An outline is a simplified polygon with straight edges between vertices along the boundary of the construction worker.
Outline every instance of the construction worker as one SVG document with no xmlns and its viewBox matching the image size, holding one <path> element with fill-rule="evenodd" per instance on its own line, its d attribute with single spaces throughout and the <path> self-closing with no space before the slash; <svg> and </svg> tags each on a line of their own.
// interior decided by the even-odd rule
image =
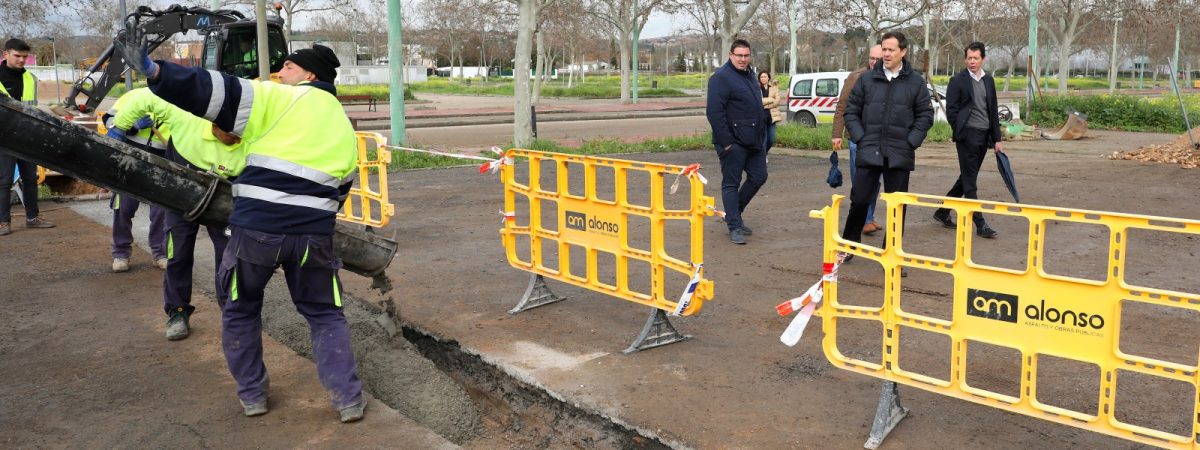
<svg viewBox="0 0 1200 450">
<path fill-rule="evenodd" d="M 230 218 L 231 236 L 217 276 L 230 297 L 224 308 L 222 345 L 228 366 L 235 380 L 244 415 L 255 416 L 268 412 L 268 376 L 262 359 L 261 312 L 265 286 L 278 266 L 283 268 L 293 303 L 309 324 L 319 379 L 330 395 L 343 423 L 361 420 L 365 406 L 350 341 L 349 327 L 342 310 L 341 285 L 338 275 L 341 262 L 332 249 L 336 214 L 349 190 L 357 167 L 356 139 L 348 118 L 334 94 L 338 59 L 329 48 L 317 45 L 288 54 L 279 76 L 286 84 L 241 79 L 222 73 L 151 60 L 145 48 L 130 51 L 126 59 L 148 79 L 151 90 L 166 101 L 214 122 L 216 126 L 241 138 L 247 154 L 246 167 L 233 183 L 234 209 Z"/>
<path fill-rule="evenodd" d="M 112 229 L 112 271 L 118 273 L 129 271 L 129 260 L 132 254 L 133 235 L 132 225 L 133 219 L 140 206 L 140 201 L 131 196 L 114 191 L 109 207 L 113 210 Z M 160 157 L 164 156 L 167 146 L 167 140 L 170 135 L 169 127 L 160 126 L 156 127 L 154 117 L 150 115 L 135 116 L 136 122 L 126 127 L 125 141 L 135 147 Z M 149 244 L 155 265 L 161 269 L 166 269 L 168 261 L 163 247 L 164 241 L 164 210 L 150 203 Z M 121 110 L 127 108 L 130 99 L 149 92 L 145 87 L 128 92 L 120 97 L 102 117 L 105 127 L 110 130 L 114 127 L 113 118 Z"/>
<path fill-rule="evenodd" d="M 25 228 L 53 228 L 56 224 L 40 216 L 38 207 L 37 168 L 36 164 L 20 160 L 7 154 L 0 154 L 0 236 L 11 234 L 11 207 L 9 196 L 16 173 L 14 169 L 20 174 L 22 199 L 25 210 Z M 31 46 L 22 40 L 13 38 L 4 43 L 3 59 L 0 63 L 0 94 L 31 105 L 37 105 L 37 80 L 32 73 L 24 68 L 27 59 L 31 50 Z"/>
<path fill-rule="evenodd" d="M 147 88 L 133 90 L 120 99 L 127 101 L 118 109 L 108 136 L 121 139 L 131 127 L 136 128 L 138 117 L 149 115 L 171 130 L 164 158 L 202 171 L 207 171 L 228 179 L 236 177 L 245 166 L 245 155 L 238 140 L 216 128 L 211 122 L 195 116 L 157 97 Z M 188 337 L 190 330 L 190 317 L 195 309 L 191 302 L 195 242 L 201 225 L 185 219 L 182 215 L 165 210 L 165 232 L 166 270 L 163 283 L 164 311 L 167 315 L 166 336 L 168 340 L 180 340 Z M 223 227 L 206 227 L 215 255 L 214 271 L 219 268 L 228 239 Z M 216 282 L 217 304 L 223 307 L 229 295 Z"/>
</svg>

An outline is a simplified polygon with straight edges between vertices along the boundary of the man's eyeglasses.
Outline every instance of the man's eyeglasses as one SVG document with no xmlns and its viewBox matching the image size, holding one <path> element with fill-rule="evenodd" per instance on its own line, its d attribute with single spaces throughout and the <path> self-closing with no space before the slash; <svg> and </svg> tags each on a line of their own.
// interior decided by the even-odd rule
<svg viewBox="0 0 1200 450">
<path fill-rule="evenodd" d="M 872 62 L 876 62 L 880 60 L 882 58 L 873 57 L 869 57 L 869 61 Z"/>
<path fill-rule="evenodd" d="M 752 57 L 750 56 L 752 55 L 748 53 L 746 54 L 730 53 L 732 57 L 744 59 Z"/>
</svg>

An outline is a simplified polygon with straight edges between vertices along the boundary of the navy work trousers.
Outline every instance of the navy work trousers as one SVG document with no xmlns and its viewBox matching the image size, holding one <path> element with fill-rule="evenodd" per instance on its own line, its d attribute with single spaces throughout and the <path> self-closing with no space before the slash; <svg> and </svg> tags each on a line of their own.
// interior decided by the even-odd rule
<svg viewBox="0 0 1200 450">
<path fill-rule="evenodd" d="M 170 212 L 165 212 L 166 248 L 168 261 L 163 284 L 164 311 L 168 314 L 181 308 L 190 315 L 195 308 L 191 303 L 195 245 L 200 225 L 186 220 L 180 215 Z M 223 228 L 206 227 L 209 238 L 213 245 L 215 265 L 214 273 L 219 271 L 228 240 Z M 215 282 L 218 305 L 223 307 L 228 298 L 228 289 L 222 289 L 219 282 Z"/>
<path fill-rule="evenodd" d="M 767 152 L 760 149 L 750 149 L 734 143 L 728 149 L 716 148 L 720 161 L 722 172 L 721 192 L 726 224 L 731 231 L 743 227 L 742 213 L 761 187 L 766 183 L 768 177 L 766 160 Z M 747 175 L 743 184 L 743 172 Z"/>
<path fill-rule="evenodd" d="M 114 192 L 110 201 L 110 206 L 113 211 L 111 255 L 114 259 L 118 258 L 129 259 L 132 252 L 132 245 L 134 241 L 132 226 L 133 219 L 140 206 L 141 202 L 129 195 Z M 150 220 L 148 238 L 152 254 L 155 261 L 166 256 L 164 248 L 164 219 L 165 211 L 156 205 L 150 204 L 149 209 Z"/>
<path fill-rule="evenodd" d="M 38 193 L 37 182 L 37 164 L 23 161 L 6 154 L 0 154 L 0 222 L 11 222 L 11 213 L 10 192 L 14 183 L 15 169 L 20 172 L 22 196 L 27 220 L 35 219 L 39 214 L 37 198 Z"/>
<path fill-rule="evenodd" d="M 231 226 L 231 234 L 218 276 L 223 288 L 229 295 L 223 314 L 222 346 L 228 366 L 236 382 L 238 396 L 245 403 L 265 402 L 267 396 L 268 376 L 263 362 L 261 313 L 265 288 L 276 268 L 282 266 L 291 298 L 297 310 L 308 322 L 319 379 L 330 395 L 334 408 L 341 409 L 361 402 L 362 383 L 357 374 L 356 364 L 351 347 L 349 327 L 342 310 L 340 281 L 337 275 L 341 262 L 333 252 L 332 236 L 267 233 Z"/>
</svg>

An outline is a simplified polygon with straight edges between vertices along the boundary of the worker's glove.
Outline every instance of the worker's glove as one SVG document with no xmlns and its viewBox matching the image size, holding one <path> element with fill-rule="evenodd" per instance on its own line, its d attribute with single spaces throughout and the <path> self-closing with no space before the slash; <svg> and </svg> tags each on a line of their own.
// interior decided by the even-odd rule
<svg viewBox="0 0 1200 450">
<path fill-rule="evenodd" d="M 149 42 L 144 42 L 142 34 L 137 28 L 131 25 L 126 25 L 129 27 L 125 33 L 121 43 L 121 47 L 125 60 L 133 70 L 144 75 L 149 79 L 156 78 L 158 71 L 158 65 L 150 59 L 149 53 Z"/>
<path fill-rule="evenodd" d="M 123 142 L 127 142 L 126 132 L 117 127 L 109 127 L 106 133 L 106 136 L 117 140 Z"/>
<path fill-rule="evenodd" d="M 154 124 L 153 120 L 148 116 L 144 116 L 135 123 L 134 128 L 138 130 L 146 130 L 152 128 Z"/>
</svg>

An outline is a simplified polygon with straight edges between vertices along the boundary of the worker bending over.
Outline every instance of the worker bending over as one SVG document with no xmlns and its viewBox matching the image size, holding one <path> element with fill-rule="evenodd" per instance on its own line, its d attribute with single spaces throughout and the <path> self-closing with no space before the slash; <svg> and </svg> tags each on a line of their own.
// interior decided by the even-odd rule
<svg viewBox="0 0 1200 450">
<path fill-rule="evenodd" d="M 128 100 L 114 118 L 108 135 L 120 139 L 129 128 L 136 126 L 136 117 L 150 115 L 173 131 L 168 139 L 165 157 L 174 162 L 229 179 L 236 177 L 244 169 L 246 156 L 237 138 L 222 131 L 212 123 L 170 104 L 144 88 L 133 90 L 121 98 Z M 163 285 L 164 312 L 168 315 L 166 337 L 170 340 L 179 340 L 188 337 L 190 330 L 190 317 L 196 309 L 191 303 L 195 242 L 201 225 L 187 220 L 181 215 L 167 210 L 165 214 L 165 258 L 167 262 Z M 223 227 L 205 227 L 213 247 L 215 261 L 214 272 L 219 269 L 228 238 Z M 229 294 L 217 284 L 216 294 L 219 306 L 223 307 Z"/>
<path fill-rule="evenodd" d="M 337 273 L 342 264 L 332 248 L 336 214 L 352 185 L 357 163 L 356 139 L 348 118 L 335 96 L 334 80 L 339 62 L 330 49 L 319 45 L 289 54 L 279 75 L 286 84 L 240 79 L 223 73 L 150 60 L 144 47 L 127 57 L 134 69 L 146 74 L 151 90 L 162 99 L 215 123 L 219 128 L 240 137 L 247 155 L 246 166 L 233 184 L 234 208 L 230 218 L 230 238 L 218 274 L 222 288 L 230 295 L 223 312 L 222 347 L 246 416 L 256 416 L 268 412 L 268 375 L 262 358 L 261 313 L 265 288 L 276 268 L 282 266 L 294 306 L 308 321 L 319 378 L 330 395 L 343 423 L 362 419 L 364 403 L 341 296 L 342 287 Z"/>
</svg>

